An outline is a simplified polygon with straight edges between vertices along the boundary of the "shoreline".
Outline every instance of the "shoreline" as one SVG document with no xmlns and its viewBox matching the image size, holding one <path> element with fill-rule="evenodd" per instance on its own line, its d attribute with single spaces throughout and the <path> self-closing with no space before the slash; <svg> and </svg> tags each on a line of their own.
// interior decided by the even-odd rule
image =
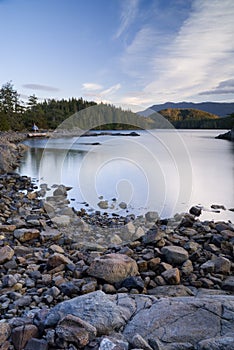
<svg viewBox="0 0 234 350">
<path fill-rule="evenodd" d="M 137 324 L 137 314 L 141 312 L 154 313 L 154 309 L 159 301 L 162 314 L 159 323 L 163 321 L 163 314 L 170 310 L 178 316 L 177 303 L 189 313 L 196 304 L 197 310 L 203 310 L 199 303 L 208 304 L 211 300 L 213 305 L 234 311 L 234 267 L 233 258 L 234 224 L 230 222 L 201 221 L 193 214 L 181 214 L 167 221 L 161 220 L 155 212 L 150 212 L 140 218 L 109 217 L 105 215 L 90 215 L 83 210 L 77 212 L 68 206 L 67 193 L 69 189 L 61 185 L 54 189 L 53 195 L 43 202 L 41 196 L 46 194 L 46 185 L 37 188 L 28 177 L 5 171 L 0 177 L 0 260 L 1 264 L 0 295 L 0 310 L 1 314 L 0 333 L 3 349 L 34 349 L 40 345 L 42 349 L 72 349 L 83 348 L 104 350 L 104 345 L 109 342 L 123 349 L 130 348 L 158 349 L 178 349 L 180 333 L 185 332 L 182 349 L 203 349 L 201 342 L 213 339 L 212 326 L 199 339 L 199 323 L 203 324 L 201 312 L 191 339 L 190 335 L 192 324 L 185 320 L 178 329 L 178 336 L 173 338 L 169 317 L 161 327 L 168 326 L 168 338 L 155 329 L 156 325 L 149 326 L 149 333 L 156 332 L 158 345 L 153 344 L 142 328 L 137 328 L 138 338 L 131 328 Z M 219 320 L 225 321 L 227 326 L 220 330 L 219 342 L 228 341 L 230 330 L 234 329 L 234 320 L 225 316 L 220 311 Z M 86 312 L 75 314 L 75 304 L 82 308 L 81 302 L 92 306 L 92 317 L 88 318 Z M 8 140 L 4 144 L 12 143 L 11 152 L 16 155 L 15 159 L 18 163 L 22 148 Z M 59 318 L 55 318 L 54 309 L 62 307 Z M 116 322 L 109 322 L 108 311 Z M 99 325 L 94 320 L 100 316 Z M 103 321 L 109 323 L 100 328 Z M 211 320 L 214 315 L 208 313 Z"/>
</svg>

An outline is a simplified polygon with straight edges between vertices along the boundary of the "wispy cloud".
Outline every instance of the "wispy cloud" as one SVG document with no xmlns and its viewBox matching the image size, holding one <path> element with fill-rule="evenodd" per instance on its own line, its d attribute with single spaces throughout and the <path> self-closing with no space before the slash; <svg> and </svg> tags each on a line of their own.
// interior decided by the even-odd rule
<svg viewBox="0 0 234 350">
<path fill-rule="evenodd" d="M 129 27 L 134 21 L 138 11 L 138 6 L 139 0 L 130 0 L 126 1 L 123 1 L 122 5 L 122 9 L 120 19 L 120 25 L 115 35 L 115 38 L 119 38 Z"/>
<path fill-rule="evenodd" d="M 118 91 L 121 87 L 121 84 L 119 83 L 117 84 L 112 86 L 107 89 L 100 92 L 101 97 L 102 96 L 111 95 Z"/>
<path fill-rule="evenodd" d="M 102 89 L 103 87 L 102 85 L 95 83 L 83 83 L 82 86 L 82 90 L 87 91 L 97 91 Z"/>
<path fill-rule="evenodd" d="M 113 98 L 114 98 L 115 93 L 120 89 L 121 89 L 121 84 L 119 83 L 116 84 L 111 86 L 110 87 L 103 90 L 103 86 L 98 84 L 90 83 L 84 83 L 83 86 L 86 85 L 85 94 L 85 96 L 89 96 L 91 98 L 95 99 L 96 102 L 104 102 L 109 103 L 112 102 L 108 99 Z M 87 88 L 91 87 L 90 88 L 90 89 Z M 96 88 L 96 89 L 93 88 L 97 87 Z"/>
<path fill-rule="evenodd" d="M 215 95 L 220 94 L 218 95 L 227 94 L 234 94 L 234 79 L 228 79 L 230 80 L 223 81 L 219 83 L 216 87 L 210 90 L 206 91 L 203 91 L 199 94 L 202 95 Z"/>
<path fill-rule="evenodd" d="M 55 87 L 45 85 L 37 84 L 25 84 L 23 85 L 22 86 L 22 87 L 27 89 L 34 90 L 38 90 L 52 92 L 57 92 L 61 90 Z"/>
<path fill-rule="evenodd" d="M 155 23 L 150 22 L 142 26 L 124 52 L 122 58 L 124 72 L 135 78 L 135 83 L 137 90 L 142 89 L 142 96 L 125 95 L 124 100 L 134 103 L 158 103 L 170 100 L 175 102 L 188 99 L 192 100 L 201 99 L 201 95 L 215 94 L 230 95 L 233 91 L 232 81 L 234 69 L 234 42 L 233 38 L 234 28 L 234 4 L 233 0 L 212 1 L 194 0 L 191 8 L 187 9 L 187 15 L 180 24 L 175 31 L 162 29 Z"/>
<path fill-rule="evenodd" d="M 174 88 L 169 97 L 173 100 L 180 100 L 192 96 L 198 95 L 203 90 L 209 90 L 221 80 L 230 78 L 230 74 L 233 74 L 234 64 L 233 54 L 234 48 L 233 34 L 234 30 L 234 2 L 231 0 L 224 0 L 221 2 L 217 0 L 211 1 L 196 0 L 191 13 L 187 20 L 185 21 L 173 43 L 169 47 L 167 57 L 163 59 L 156 57 L 154 63 L 154 68 L 157 73 L 152 82 L 145 87 L 146 92 L 154 91 L 157 98 L 163 100 L 166 93 Z"/>
</svg>

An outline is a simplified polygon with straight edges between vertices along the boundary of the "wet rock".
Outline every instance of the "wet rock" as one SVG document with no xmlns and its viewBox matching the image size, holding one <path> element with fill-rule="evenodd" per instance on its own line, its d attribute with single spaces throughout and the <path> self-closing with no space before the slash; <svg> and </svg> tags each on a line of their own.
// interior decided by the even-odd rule
<svg viewBox="0 0 234 350">
<path fill-rule="evenodd" d="M 160 218 L 157 212 L 151 211 L 150 211 L 146 213 L 145 216 L 146 220 L 150 222 L 155 222 L 160 219 Z"/>
<path fill-rule="evenodd" d="M 166 246 L 162 248 L 162 252 L 170 264 L 181 264 L 185 262 L 188 258 L 189 257 L 188 253 L 184 248 L 177 246 Z"/>
<path fill-rule="evenodd" d="M 124 202 L 120 202 L 119 205 L 120 208 L 124 210 L 125 209 L 127 209 L 127 204 Z"/>
<path fill-rule="evenodd" d="M 54 196 L 67 196 L 67 188 L 65 186 L 61 185 L 59 185 L 57 189 L 54 190 L 53 195 Z"/>
<path fill-rule="evenodd" d="M 108 209 L 108 201 L 107 200 L 103 200 L 101 201 L 97 204 L 101 209 Z"/>
<path fill-rule="evenodd" d="M 108 254 L 97 258 L 93 261 L 88 270 L 88 274 L 97 278 L 104 279 L 106 282 L 113 283 L 119 282 L 130 276 L 136 276 L 138 273 L 138 268 L 136 262 L 132 259 L 126 255 L 120 254 Z"/>
<path fill-rule="evenodd" d="M 217 209 L 226 210 L 225 206 L 216 204 L 212 204 L 211 207 L 213 209 Z"/>
<path fill-rule="evenodd" d="M 200 216 L 202 212 L 202 208 L 198 206 L 194 206 L 190 208 L 189 213 L 195 216 Z"/>
<path fill-rule="evenodd" d="M 0 250 L 0 264 L 2 264 L 6 262 L 7 261 L 11 260 L 14 255 L 14 250 L 9 246 L 7 245 L 3 247 Z"/>
</svg>

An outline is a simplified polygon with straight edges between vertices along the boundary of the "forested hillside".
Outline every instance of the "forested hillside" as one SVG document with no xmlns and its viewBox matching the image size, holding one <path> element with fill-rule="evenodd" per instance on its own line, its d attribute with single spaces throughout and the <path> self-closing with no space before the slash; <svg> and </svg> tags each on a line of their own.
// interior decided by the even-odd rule
<svg viewBox="0 0 234 350">
<path fill-rule="evenodd" d="M 90 106 L 96 105 L 96 103 L 92 101 L 86 101 L 81 98 L 77 99 L 76 98 L 57 100 L 53 99 L 45 100 L 40 103 L 35 95 L 31 95 L 26 102 L 21 101 L 18 93 L 11 82 L 8 83 L 4 84 L 0 90 L 0 130 L 4 131 L 11 130 L 30 130 L 34 122 L 41 129 L 54 129 L 67 118 L 76 112 L 77 112 Z"/>
<path fill-rule="evenodd" d="M 227 129 L 232 128 L 234 124 L 234 117 L 233 119 L 234 113 L 228 117 L 224 118 L 220 118 L 216 115 L 206 112 L 200 110 L 192 109 L 183 109 L 169 108 L 164 110 L 159 111 L 159 113 L 172 123 L 175 128 L 181 129 L 185 129 L 189 128 L 190 129 L 198 128 L 217 129 L 215 128 L 222 129 L 222 128 Z M 154 114 L 149 117 L 153 118 Z"/>
</svg>

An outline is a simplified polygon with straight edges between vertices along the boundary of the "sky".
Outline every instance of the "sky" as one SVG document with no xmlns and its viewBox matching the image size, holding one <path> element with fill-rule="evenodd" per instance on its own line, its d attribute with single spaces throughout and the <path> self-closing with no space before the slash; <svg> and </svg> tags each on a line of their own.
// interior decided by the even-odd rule
<svg viewBox="0 0 234 350">
<path fill-rule="evenodd" d="M 234 102 L 234 0 L 0 0 L 0 86 L 11 80 L 24 102 L 32 93 L 42 100 L 52 98 L 58 99 L 74 97 L 99 102 L 106 102 L 136 111 L 144 109 L 154 104 L 185 101 L 192 102 L 214 101 L 221 102 Z"/>
</svg>

